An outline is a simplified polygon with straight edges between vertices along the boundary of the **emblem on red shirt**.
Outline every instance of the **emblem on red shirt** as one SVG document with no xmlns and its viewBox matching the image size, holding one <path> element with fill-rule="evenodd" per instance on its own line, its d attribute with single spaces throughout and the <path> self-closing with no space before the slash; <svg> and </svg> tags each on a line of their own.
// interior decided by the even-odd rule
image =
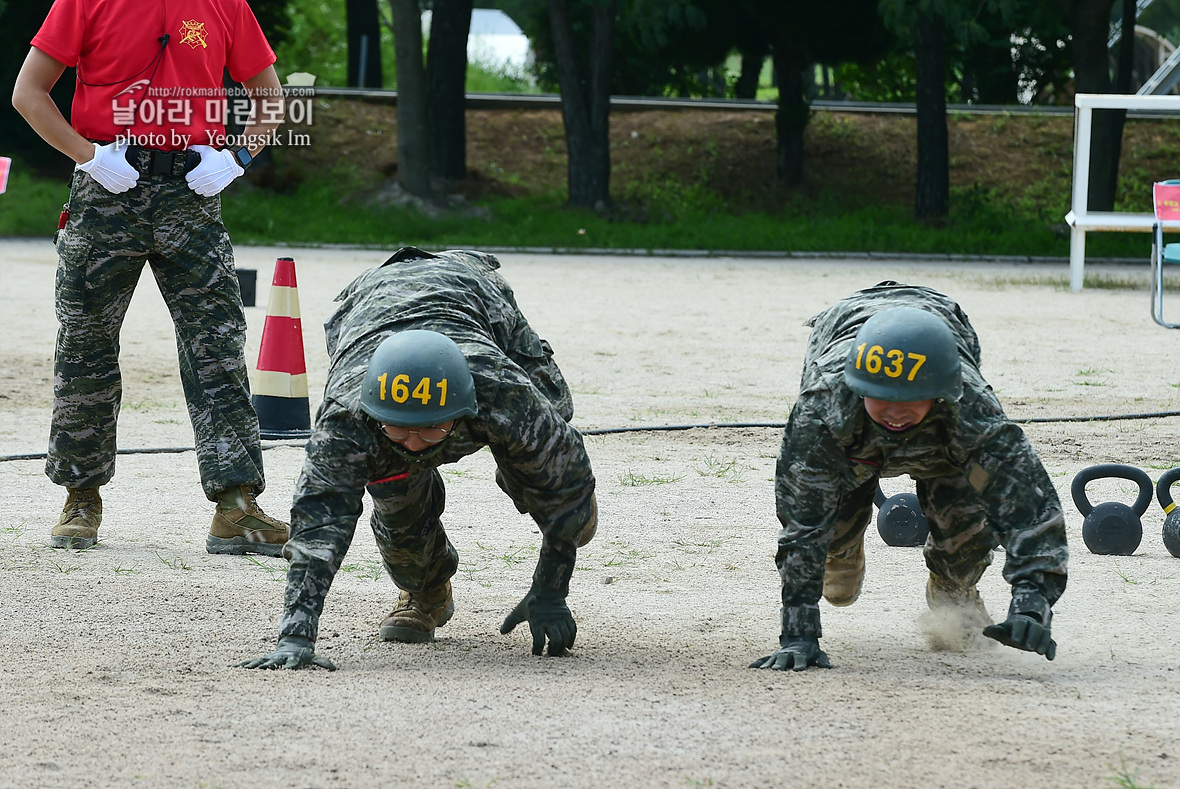
<svg viewBox="0 0 1180 789">
<path fill-rule="evenodd" d="M 206 39 L 207 32 L 205 29 L 205 22 L 189 21 L 182 21 L 180 43 L 186 43 L 195 49 L 198 45 L 203 48 L 207 48 Z"/>
</svg>

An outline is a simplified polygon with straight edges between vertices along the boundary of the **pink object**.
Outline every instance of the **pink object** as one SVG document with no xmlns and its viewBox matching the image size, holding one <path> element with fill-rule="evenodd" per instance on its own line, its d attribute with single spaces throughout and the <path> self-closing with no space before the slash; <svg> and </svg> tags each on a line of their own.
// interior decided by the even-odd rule
<svg viewBox="0 0 1180 789">
<path fill-rule="evenodd" d="M 1155 218 L 1162 221 L 1180 220 L 1180 183 L 1158 183 L 1153 184 L 1153 197 Z"/>
<path fill-rule="evenodd" d="M 11 159 L 8 157 L 0 157 L 0 194 L 3 194 L 6 190 L 8 177 L 11 165 Z"/>
</svg>

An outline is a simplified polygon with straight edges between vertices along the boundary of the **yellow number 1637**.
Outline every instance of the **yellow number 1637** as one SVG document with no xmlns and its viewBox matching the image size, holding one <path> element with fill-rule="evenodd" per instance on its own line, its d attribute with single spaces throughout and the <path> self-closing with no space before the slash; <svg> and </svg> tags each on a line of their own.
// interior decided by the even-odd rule
<svg viewBox="0 0 1180 789">
<path fill-rule="evenodd" d="M 862 343 L 857 348 L 856 369 L 863 369 L 869 373 L 875 375 L 883 371 L 887 377 L 900 378 L 905 373 L 904 364 L 907 359 L 914 362 L 905 378 L 909 381 L 914 381 L 917 373 L 927 359 L 926 355 L 914 353 L 906 353 L 897 349 L 884 350 L 880 345 L 873 345 L 866 350 L 867 343 Z"/>
<path fill-rule="evenodd" d="M 410 377 L 404 373 L 394 376 L 388 387 L 388 398 L 398 403 L 404 403 L 412 397 L 418 400 L 424 405 L 429 405 L 432 399 L 431 388 L 431 379 L 427 377 L 422 377 L 412 391 L 409 387 Z M 438 390 L 440 407 L 446 405 L 448 382 L 446 378 L 440 378 L 435 385 Z M 380 384 L 379 398 L 383 400 L 387 399 L 387 391 L 388 373 L 382 373 L 377 379 Z"/>
</svg>

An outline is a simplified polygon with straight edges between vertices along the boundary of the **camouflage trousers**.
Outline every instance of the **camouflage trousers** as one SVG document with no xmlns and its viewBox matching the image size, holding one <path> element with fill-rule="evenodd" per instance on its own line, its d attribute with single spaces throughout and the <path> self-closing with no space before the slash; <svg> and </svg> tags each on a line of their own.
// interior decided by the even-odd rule
<svg viewBox="0 0 1180 789">
<path fill-rule="evenodd" d="M 141 175 L 138 185 L 122 195 L 112 194 L 80 170 L 74 174 L 69 205 L 70 218 L 56 240 L 59 255 L 55 305 L 59 325 L 55 358 L 54 400 L 46 472 L 52 482 L 69 487 L 93 487 L 107 483 L 115 473 L 116 425 L 123 391 L 119 363 L 121 325 L 145 262 L 149 264 L 174 323 L 182 384 L 194 433 L 203 489 L 210 499 L 229 486 L 264 484 L 257 417 L 251 405 L 244 351 L 246 325 L 230 242 L 220 214 L 220 199 L 197 196 L 182 178 Z"/>
<path fill-rule="evenodd" d="M 930 527 L 930 534 L 924 548 L 924 557 L 929 570 L 955 588 L 965 588 L 975 585 L 991 562 L 992 551 L 998 544 L 996 534 L 988 527 L 983 508 L 964 507 L 957 490 L 949 489 L 944 478 L 917 481 L 919 502 Z M 849 553 L 862 541 L 872 516 L 874 495 L 879 481 L 874 477 L 845 498 L 840 508 L 827 554 L 839 556 Z"/>
<path fill-rule="evenodd" d="M 1029 544 L 1007 553 L 1003 575 L 1012 588 L 1011 610 L 1047 614 L 1049 606 L 1059 598 L 1064 586 L 1064 542 L 1051 535 L 1029 535 L 1007 534 L 992 528 L 988 521 L 985 503 L 964 477 L 950 476 L 916 480 L 916 493 L 930 530 L 924 549 L 925 562 L 930 572 L 952 588 L 963 589 L 976 585 L 991 562 L 993 549 L 1016 539 Z M 871 517 L 878 480 L 875 476 L 845 498 L 841 505 L 827 553 L 838 556 L 848 554 L 862 541 Z M 1014 554 L 1024 555 L 1029 548 L 1034 553 L 1026 560 L 1018 560 Z M 1034 544 L 1040 538 L 1044 545 Z"/>
<path fill-rule="evenodd" d="M 421 469 L 384 481 L 372 483 L 366 487 L 374 503 L 370 523 L 384 567 L 397 587 L 406 591 L 419 592 L 440 586 L 454 575 L 458 567 L 458 554 L 446 535 L 440 519 L 445 506 L 445 487 L 438 469 Z"/>
</svg>

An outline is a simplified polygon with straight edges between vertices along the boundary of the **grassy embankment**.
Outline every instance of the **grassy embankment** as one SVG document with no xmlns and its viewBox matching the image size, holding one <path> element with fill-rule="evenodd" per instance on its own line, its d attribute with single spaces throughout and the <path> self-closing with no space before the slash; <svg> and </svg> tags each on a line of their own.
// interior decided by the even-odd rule
<svg viewBox="0 0 1180 789">
<path fill-rule="evenodd" d="M 432 219 L 413 209 L 376 206 L 370 197 L 388 185 L 396 150 L 391 107 L 357 109 L 354 102 L 318 102 L 312 146 L 278 153 L 280 191 L 237 182 L 224 195 L 224 216 L 236 243 L 460 247 L 515 247 L 922 253 L 976 255 L 1067 256 L 1069 239 L 1060 220 L 1068 208 L 1072 159 L 1071 119 L 1058 116 L 959 116 L 951 118 L 952 209 L 948 220 L 931 224 L 912 219 L 913 120 L 894 116 L 865 118 L 817 112 L 807 132 L 808 182 L 802 190 L 784 191 L 773 183 L 773 117 L 712 124 L 676 118 L 653 121 L 636 112 L 612 121 L 612 187 L 617 207 L 602 213 L 565 207 L 565 156 L 559 113 L 518 135 L 519 128 L 485 110 L 474 125 L 498 156 L 493 162 L 469 143 L 469 167 L 476 175 L 472 201 L 483 208 L 480 217 L 458 212 Z M 1177 174 L 1165 170 L 1180 151 L 1180 127 L 1164 121 L 1133 121 L 1127 125 L 1117 209 L 1149 211 L 1151 181 Z M 0 236 L 44 236 L 51 233 L 67 189 L 62 179 L 37 177 L 16 163 L 7 195 L 0 196 Z M 1147 235 L 1102 233 L 1088 237 L 1090 257 L 1148 257 Z M 337 157 L 334 149 L 347 150 L 350 143 L 374 146 L 362 156 Z"/>
</svg>

